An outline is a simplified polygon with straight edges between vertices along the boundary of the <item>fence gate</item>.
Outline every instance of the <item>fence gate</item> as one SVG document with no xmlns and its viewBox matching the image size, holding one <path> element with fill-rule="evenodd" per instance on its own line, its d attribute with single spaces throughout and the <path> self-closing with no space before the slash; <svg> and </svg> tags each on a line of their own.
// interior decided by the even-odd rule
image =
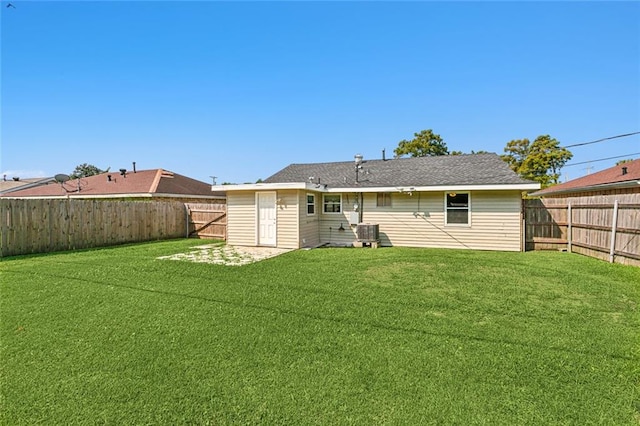
<svg viewBox="0 0 640 426">
<path fill-rule="evenodd" d="M 226 241 L 227 229 L 227 224 L 226 217 L 227 213 L 225 204 L 214 204 L 192 203 L 186 203 L 188 218 L 188 237 L 197 238 L 221 239 Z"/>
</svg>

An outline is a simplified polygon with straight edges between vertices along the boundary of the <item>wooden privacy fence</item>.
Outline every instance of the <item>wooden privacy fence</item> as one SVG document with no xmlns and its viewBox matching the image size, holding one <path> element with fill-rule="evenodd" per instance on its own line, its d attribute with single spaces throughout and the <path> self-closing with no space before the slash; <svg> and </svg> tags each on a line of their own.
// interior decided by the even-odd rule
<svg viewBox="0 0 640 426">
<path fill-rule="evenodd" d="M 0 256 L 59 251 L 113 245 L 125 243 L 185 237 L 188 220 L 184 203 L 176 201 L 127 201 L 64 199 L 0 199 Z"/>
<path fill-rule="evenodd" d="M 226 240 L 226 232 L 227 228 L 226 215 L 226 204 L 185 203 L 189 218 L 188 231 L 188 237 L 211 238 Z"/>
<path fill-rule="evenodd" d="M 637 200 L 628 197 L 621 200 L 612 197 L 577 197 L 573 198 L 557 198 L 524 200 L 526 250 L 564 249 L 609 261 L 640 266 L 640 203 L 632 202 Z"/>
</svg>

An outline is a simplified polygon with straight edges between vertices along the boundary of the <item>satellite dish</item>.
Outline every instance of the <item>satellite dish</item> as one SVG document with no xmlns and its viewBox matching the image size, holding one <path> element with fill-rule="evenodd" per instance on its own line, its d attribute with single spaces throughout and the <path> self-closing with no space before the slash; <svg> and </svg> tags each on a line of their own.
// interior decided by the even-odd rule
<svg viewBox="0 0 640 426">
<path fill-rule="evenodd" d="M 70 176 L 65 174 L 56 174 L 54 177 L 55 181 L 59 183 L 63 183 L 69 180 L 70 180 Z"/>
</svg>

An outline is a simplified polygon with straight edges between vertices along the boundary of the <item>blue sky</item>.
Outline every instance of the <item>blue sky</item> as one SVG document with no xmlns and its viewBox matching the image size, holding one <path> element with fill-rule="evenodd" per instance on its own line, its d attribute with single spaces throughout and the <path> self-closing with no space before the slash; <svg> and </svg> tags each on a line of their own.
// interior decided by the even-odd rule
<svg viewBox="0 0 640 426">
<path fill-rule="evenodd" d="M 1 7 L 1 142 L 0 173 L 26 178 L 72 172 L 77 164 L 90 163 L 104 169 L 130 168 L 134 160 L 138 169 L 163 168 L 207 182 L 255 182 L 292 163 L 351 161 L 357 152 L 370 159 L 379 158 L 384 147 L 389 157 L 399 141 L 427 128 L 441 135 L 450 150 L 501 152 L 509 140 L 548 134 L 566 145 L 640 131 L 640 2 L 267 2 L 43 1 L 13 0 L 14 8 Z M 640 135 L 570 149 L 575 154 L 572 163 L 640 153 Z M 564 168 L 565 177 L 573 178 L 614 165 L 617 159 Z"/>
</svg>

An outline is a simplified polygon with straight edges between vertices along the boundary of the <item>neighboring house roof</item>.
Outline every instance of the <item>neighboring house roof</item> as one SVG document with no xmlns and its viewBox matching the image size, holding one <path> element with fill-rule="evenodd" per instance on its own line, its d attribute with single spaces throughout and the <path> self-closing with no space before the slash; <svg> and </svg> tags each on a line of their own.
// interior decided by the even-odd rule
<svg viewBox="0 0 640 426">
<path fill-rule="evenodd" d="M 12 179 L 7 180 L 6 178 L 0 181 L 0 194 L 3 194 L 19 190 L 37 186 L 46 184 L 55 181 L 53 177 L 41 177 L 37 178 L 25 178 L 16 180 Z"/>
<path fill-rule="evenodd" d="M 323 189 L 329 191 L 362 192 L 380 190 L 440 190 L 444 188 L 495 189 L 509 187 L 513 189 L 538 189 L 540 184 L 520 178 L 497 154 L 468 154 L 464 155 L 390 159 L 364 160 L 358 170 L 356 182 L 356 169 L 354 161 L 304 164 L 291 164 L 268 178 L 260 184 L 226 186 L 227 190 L 260 189 L 271 187 L 302 187 Z M 220 186 L 212 188 L 220 190 Z"/>
<path fill-rule="evenodd" d="M 76 179 L 61 183 L 50 183 L 46 185 L 16 191 L 2 196 L 11 197 L 56 198 L 63 197 L 86 198 L 131 197 L 185 197 L 208 198 L 224 198 L 224 192 L 212 193 L 210 184 L 162 169 L 147 170 L 129 171 L 123 174 L 119 172 L 107 172 L 84 178 Z"/>
<path fill-rule="evenodd" d="M 559 184 L 549 187 L 531 194 L 533 196 L 542 196 L 557 195 L 571 193 L 596 191 L 600 190 L 625 188 L 629 187 L 640 186 L 640 159 L 636 159 L 607 169 Z"/>
</svg>

